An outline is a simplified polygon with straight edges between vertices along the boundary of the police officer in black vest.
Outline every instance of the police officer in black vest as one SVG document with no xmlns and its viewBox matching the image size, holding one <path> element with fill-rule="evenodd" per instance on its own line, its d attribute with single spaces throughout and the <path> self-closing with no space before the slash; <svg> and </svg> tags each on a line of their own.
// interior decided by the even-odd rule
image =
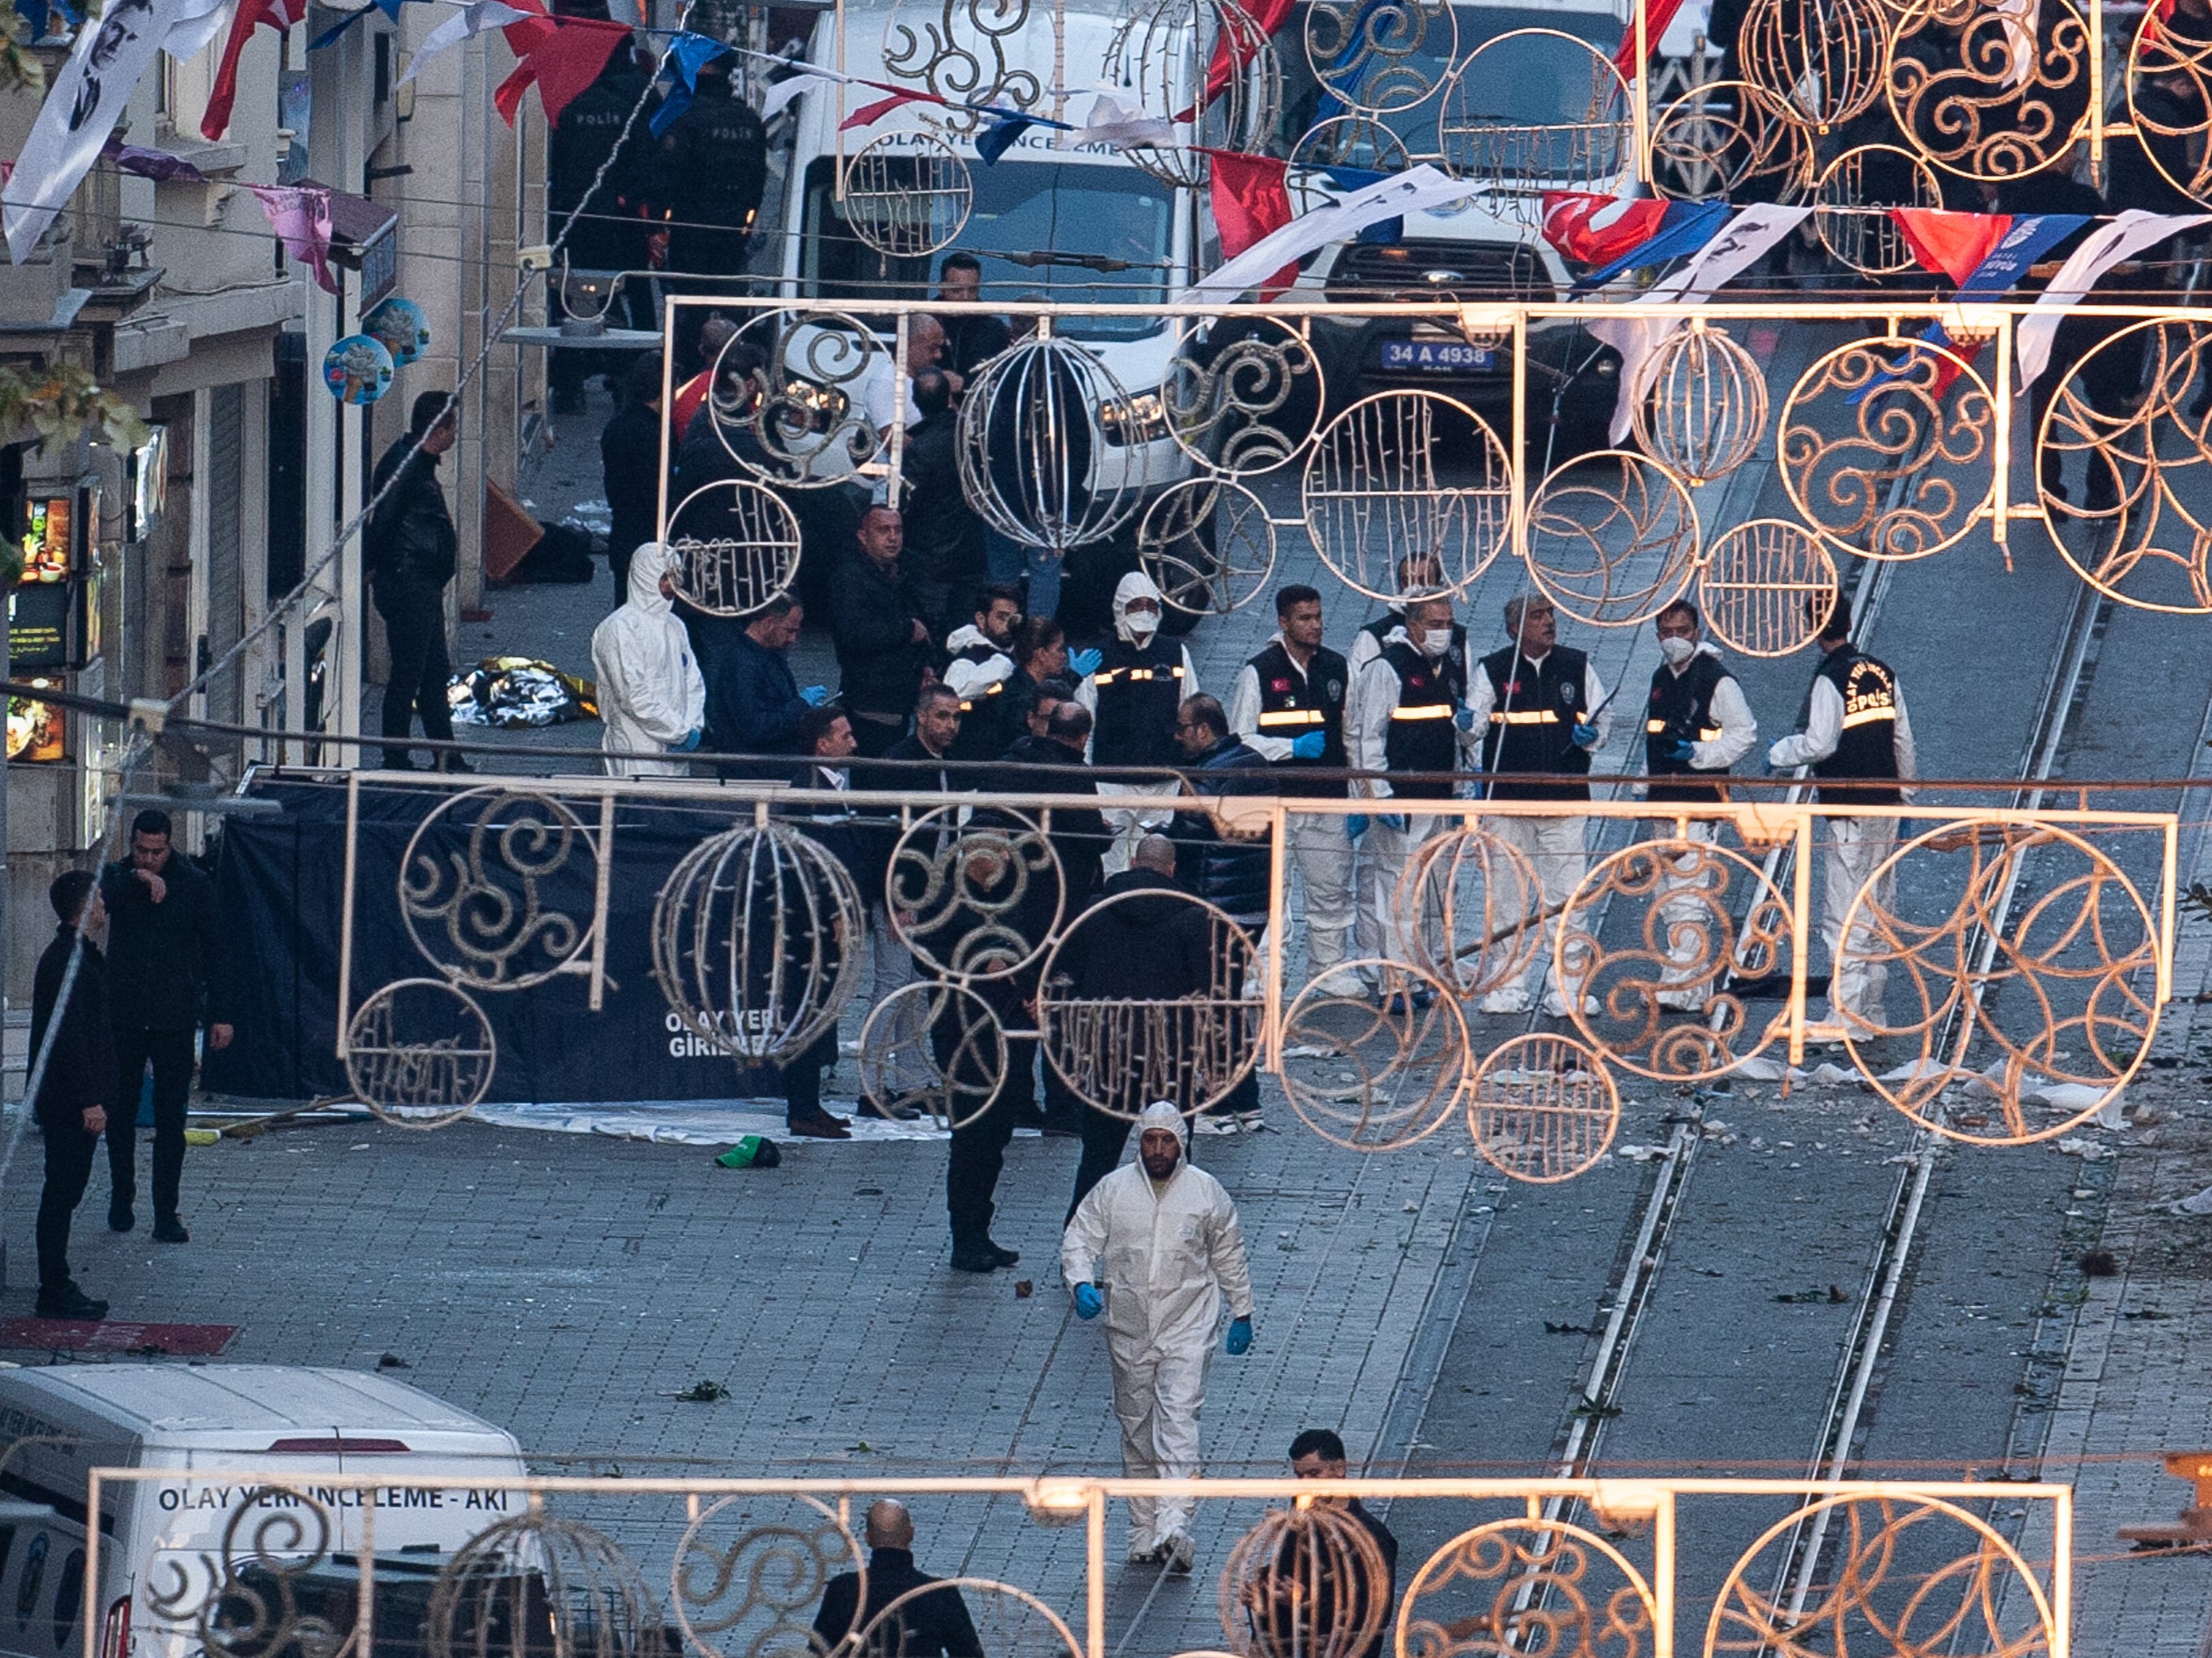
<svg viewBox="0 0 2212 1658">
<path fill-rule="evenodd" d="M 1652 803 L 1717 803 L 1727 799 L 1726 786 L 1707 780 L 1728 771 L 1757 741 L 1757 726 L 1738 683 L 1711 645 L 1701 640 L 1701 616 L 1694 604 L 1678 598 L 1654 619 L 1662 663 L 1653 673 L 1645 713 L 1646 799 Z M 1713 911 L 1696 894 L 1712 884 L 1713 872 L 1706 855 L 1692 851 L 1675 859 L 1663 880 L 1659 916 L 1669 959 L 1656 999 L 1662 1008 L 1700 1013 L 1728 969 L 1727 944 L 1713 924 Z M 1682 829 L 1687 839 L 1703 844 L 1713 841 L 1714 821 L 1691 817 Z M 1673 835 L 1673 825 L 1653 831 Z"/>
<path fill-rule="evenodd" d="M 688 274 L 733 276 L 744 270 L 749 240 L 766 185 L 768 148 L 764 127 L 756 110 L 730 86 L 726 59 L 716 59 L 699 68 L 695 100 L 672 130 L 675 192 L 658 204 L 670 226 L 670 268 Z"/>
<path fill-rule="evenodd" d="M 1347 726 L 1348 759 L 1354 770 L 1395 774 L 1355 780 L 1352 792 L 1376 802 L 1376 814 L 1348 817 L 1346 832 L 1358 843 L 1358 898 L 1361 924 L 1382 941 L 1380 953 L 1396 962 L 1417 960 L 1407 935 L 1413 918 L 1398 916 L 1395 902 L 1398 883 L 1413 849 L 1435 831 L 1436 818 L 1407 812 L 1406 803 L 1453 798 L 1457 786 L 1450 774 L 1462 768 L 1463 728 L 1458 719 L 1468 689 L 1466 658 L 1448 598 L 1438 597 L 1409 602 L 1403 623 L 1389 631 L 1380 653 L 1367 663 L 1355 687 Z M 1403 774 L 1443 774 L 1417 779 Z"/>
<path fill-rule="evenodd" d="M 1096 768 L 1177 765 L 1182 758 L 1174 732 L 1182 703 L 1200 690 L 1194 662 L 1184 645 L 1160 635 L 1164 602 L 1157 585 L 1140 571 L 1123 575 L 1112 598 L 1115 638 L 1100 648 L 1097 666 L 1077 687 L 1077 698 L 1094 715 L 1091 761 Z M 1146 833 L 1168 827 L 1175 815 L 1164 809 L 1154 817 L 1137 810 L 1104 810 L 1101 815 L 1117 837 L 1103 860 L 1108 876 L 1127 868 L 1136 842 Z M 1176 795 L 1181 783 L 1173 776 L 1162 782 L 1103 778 L 1097 784 L 1101 793 Z"/>
<path fill-rule="evenodd" d="M 1322 645 L 1323 614 L 1320 594 L 1310 586 L 1290 585 L 1278 591 L 1278 632 L 1265 650 L 1248 661 L 1235 683 L 1229 717 L 1232 732 L 1271 762 L 1283 795 L 1343 799 L 1347 785 L 1336 777 L 1301 777 L 1300 773 L 1342 771 L 1347 764 L 1343 725 L 1352 679 L 1346 659 Z M 1302 883 L 1308 978 L 1321 980 L 1345 959 L 1352 916 L 1352 886 L 1353 849 L 1340 818 L 1295 815 L 1288 820 L 1285 855 Z M 1357 987 L 1340 975 L 1328 988 L 1340 993 Z"/>
<path fill-rule="evenodd" d="M 1346 659 L 1352 683 L 1356 685 L 1367 664 L 1379 655 L 1389 633 L 1405 624 L 1405 604 L 1408 599 L 1445 591 L 1440 560 L 1432 553 L 1401 556 L 1397 563 L 1399 604 L 1375 620 L 1364 624 L 1354 634 Z M 1455 629 L 1463 647 L 1466 629 L 1455 623 Z"/>
<path fill-rule="evenodd" d="M 1557 644 L 1557 616 L 1550 599 L 1532 594 L 1510 599 L 1504 609 L 1506 630 L 1512 642 L 1481 659 L 1472 676 L 1468 701 L 1471 728 L 1482 732 L 1481 768 L 1488 775 L 1486 799 L 1588 803 L 1592 751 L 1603 744 L 1610 726 L 1605 690 L 1583 652 Z M 1530 859 L 1538 880 L 1543 916 L 1563 909 L 1586 872 L 1585 817 L 1571 810 L 1558 817 L 1501 816 L 1487 827 Z M 1534 957 L 1516 981 L 1500 986 L 1481 999 L 1482 1012 L 1511 1014 L 1528 1011 Z M 1565 1017 L 1567 1008 L 1554 963 L 1546 972 L 1544 1011 L 1552 1017 Z"/>
<path fill-rule="evenodd" d="M 1822 805 L 1896 805 L 1908 797 L 1900 783 L 1917 774 L 1914 742 L 1900 685 L 1888 665 L 1856 648 L 1850 641 L 1852 615 L 1848 598 L 1838 592 L 1817 640 L 1826 654 L 1811 686 L 1806 730 L 1776 741 L 1768 752 L 1769 768 L 1780 771 L 1809 764 L 1818 781 Z M 1898 824 L 1895 819 L 1869 817 L 1827 818 L 1829 845 L 1823 880 L 1822 934 L 1832 958 L 1829 1001 L 1835 1023 L 1880 1026 L 1887 969 L 1872 960 L 1875 943 L 1867 926 L 1855 927 L 1846 949 L 1842 928 L 1855 899 L 1896 846 Z M 1893 873 L 1874 898 L 1886 907 Z"/>
</svg>

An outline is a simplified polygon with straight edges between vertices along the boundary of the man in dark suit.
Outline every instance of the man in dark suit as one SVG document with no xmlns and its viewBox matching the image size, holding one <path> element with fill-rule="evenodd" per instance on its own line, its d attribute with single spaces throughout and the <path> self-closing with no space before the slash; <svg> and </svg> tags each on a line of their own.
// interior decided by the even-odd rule
<svg viewBox="0 0 2212 1658">
<path fill-rule="evenodd" d="M 42 1318 L 96 1320 L 104 1317 L 109 1303 L 89 1297 L 75 1283 L 66 1259 L 71 1217 L 83 1193 L 107 1118 L 104 1108 L 112 1098 L 117 1076 L 103 954 L 87 935 L 101 928 L 106 914 L 95 878 L 88 871 L 66 871 L 53 882 L 49 896 L 60 925 L 36 966 L 28 1053 L 39 1083 L 33 1107 L 45 1139 L 45 1169 L 35 1230 L 39 1277 L 36 1313 Z M 58 1021 L 54 1014 L 65 980 L 70 993 Z"/>
<path fill-rule="evenodd" d="M 938 1581 L 918 1571 L 913 1560 L 914 1526 L 905 1506 L 894 1499 L 881 1499 L 869 1508 L 864 1534 L 870 1549 L 864 1600 L 860 1593 L 860 1572 L 842 1572 L 827 1582 L 813 1629 L 821 1652 L 831 1652 L 851 1637 L 860 1636 L 863 1651 L 887 1658 L 981 1658 L 981 1644 L 957 1588 L 944 1588 L 902 1598 Z M 876 1619 L 896 1600 L 895 1627 L 874 1628 Z"/>
</svg>

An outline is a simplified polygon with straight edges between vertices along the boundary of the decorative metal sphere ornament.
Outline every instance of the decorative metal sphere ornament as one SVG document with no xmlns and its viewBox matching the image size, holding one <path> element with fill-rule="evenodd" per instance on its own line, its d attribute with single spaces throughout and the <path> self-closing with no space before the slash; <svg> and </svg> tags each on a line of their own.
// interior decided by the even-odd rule
<svg viewBox="0 0 2212 1658">
<path fill-rule="evenodd" d="M 532 1655 L 556 1654 L 563 1658 L 629 1658 L 661 1642 L 664 1632 L 656 1599 L 635 1563 L 605 1534 L 583 1523 L 558 1518 L 535 1506 L 520 1515 L 498 1521 L 467 1541 L 446 1561 L 432 1585 L 423 1629 L 428 1658 L 531 1658 Z"/>
<path fill-rule="evenodd" d="M 1752 458 L 1764 433 L 1769 407 L 1763 371 L 1755 358 L 1724 331 L 1697 317 L 1664 338 L 1641 367 L 1631 421 L 1638 442 L 1650 457 L 1694 489 L 1725 476 Z"/>
<path fill-rule="evenodd" d="M 1152 448 L 1168 438 L 1168 424 L 1156 392 L 1131 397 L 1097 355 L 1063 337 L 1041 332 L 1011 346 L 979 368 L 963 400 L 957 430 L 959 470 L 964 495 L 991 527 L 1020 543 L 1060 551 L 1110 537 L 1135 513 L 1152 479 Z"/>
<path fill-rule="evenodd" d="M 719 616 L 740 617 L 753 615 L 790 590 L 798 573 L 802 548 L 799 525 L 792 507 L 769 488 L 744 479 L 726 479 L 707 483 L 688 495 L 672 512 L 663 540 L 673 559 L 677 595 L 696 610 Z"/>
<path fill-rule="evenodd" d="M 875 251 L 896 258 L 923 258 L 951 246 L 969 219 L 975 194 L 968 161 L 933 133 L 885 134 L 871 141 L 848 161 L 842 213 L 854 234 Z"/>
<path fill-rule="evenodd" d="M 438 1128 L 465 1116 L 488 1091 L 497 1058 L 496 1040 L 482 1010 L 466 993 L 447 981 L 419 978 L 398 981 L 378 990 L 360 1005 L 349 1022 L 345 1062 L 349 1087 L 380 1119 L 398 1127 Z"/>
<path fill-rule="evenodd" d="M 1281 69 L 1267 32 L 1237 0 L 1146 0 L 1123 19 L 1109 45 L 1103 67 L 1104 84 L 1135 92 L 1139 116 L 1170 123 L 1173 143 L 1133 145 L 1121 153 L 1131 164 L 1171 188 L 1203 189 L 1211 178 L 1209 149 L 1248 154 L 1261 149 L 1273 130 L 1281 100 Z M 1209 66 L 1202 77 L 1193 73 L 1197 64 Z"/>
</svg>

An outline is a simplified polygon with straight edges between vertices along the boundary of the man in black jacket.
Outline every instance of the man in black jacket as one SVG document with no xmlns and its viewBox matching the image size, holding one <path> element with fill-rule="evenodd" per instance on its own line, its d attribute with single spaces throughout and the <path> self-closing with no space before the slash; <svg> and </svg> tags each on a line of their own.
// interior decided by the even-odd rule
<svg viewBox="0 0 2212 1658">
<path fill-rule="evenodd" d="M 662 364 L 657 354 L 640 356 L 623 380 L 623 405 L 600 434 L 604 486 L 611 511 L 608 551 L 616 606 L 626 602 L 629 559 L 636 546 L 656 537 L 661 437 L 660 396 Z"/>
<path fill-rule="evenodd" d="M 1271 841 L 1266 834 L 1244 841 L 1225 834 L 1208 813 L 1179 813 L 1170 832 L 1177 847 L 1176 872 L 1179 884 L 1228 914 L 1257 944 L 1263 938 L 1269 912 Z M 1174 730 L 1184 756 L 1197 769 L 1186 776 L 1190 790 L 1203 798 L 1272 794 L 1277 791 L 1273 774 L 1262 755 L 1230 731 L 1227 717 L 1217 698 L 1201 693 L 1183 701 Z M 1262 1127 L 1256 1070 L 1249 1071 L 1224 1097 L 1212 1103 L 1193 1126 L 1201 1133 L 1255 1132 Z"/>
<path fill-rule="evenodd" d="M 771 600 L 738 632 L 707 677 L 707 748 L 711 752 L 774 756 L 806 753 L 798 737 L 805 715 L 830 701 L 825 686 L 798 688 L 788 665 L 788 652 L 799 635 L 804 619 L 803 607 L 786 595 Z M 787 768 L 731 764 L 721 768 L 726 775 L 771 777 Z"/>
<path fill-rule="evenodd" d="M 819 1652 L 836 1652 L 851 1637 L 867 1637 L 858 1643 L 860 1651 L 894 1658 L 981 1658 L 982 1647 L 958 1588 L 948 1587 L 905 1600 L 896 1614 L 897 1631 L 871 1631 L 872 1621 L 895 1600 L 937 1581 L 918 1571 L 913 1558 L 914 1525 L 904 1504 L 886 1497 L 868 1509 L 864 1535 L 871 1552 L 861 1597 L 862 1573 L 842 1572 L 826 1584 L 813 1628 Z"/>
<path fill-rule="evenodd" d="M 951 379 L 941 370 L 928 369 L 914 377 L 912 398 L 923 419 L 907 428 L 902 469 L 908 489 L 904 507 L 906 537 L 904 559 L 923 617 L 935 637 L 945 634 L 986 576 L 985 526 L 962 488 L 957 453 L 957 416 L 951 404 Z"/>
<path fill-rule="evenodd" d="M 234 1034 L 214 999 L 222 993 L 221 939 L 213 880 L 197 867 L 173 853 L 168 816 L 151 809 L 141 811 L 133 823 L 130 856 L 103 869 L 100 885 L 109 924 L 116 1077 L 106 1132 L 112 1184 L 108 1223 L 112 1230 L 126 1233 L 135 1225 L 135 1127 L 142 1078 L 149 1060 L 154 1068 L 153 1236 L 159 1242 L 184 1243 L 190 1238 L 178 1215 L 187 1098 L 194 1066 L 193 1035 L 205 1017 L 210 1052 L 228 1048 Z"/>
<path fill-rule="evenodd" d="M 86 933 L 97 931 L 106 917 L 94 878 L 85 871 L 68 871 L 52 883 L 49 896 L 60 925 L 36 966 L 29 1044 L 30 1065 L 38 1082 L 34 1108 L 45 1140 L 45 1169 L 35 1230 L 39 1277 L 36 1313 L 41 1318 L 95 1320 L 104 1317 L 109 1303 L 87 1296 L 73 1279 L 67 1260 L 70 1219 L 85 1188 L 116 1080 L 103 953 Z M 70 995 L 58 1023 L 53 1014 L 66 980 Z"/>
<path fill-rule="evenodd" d="M 1050 999 L 1054 1004 L 1126 1003 L 1152 1005 L 1219 995 L 1213 931 L 1206 914 L 1175 879 L 1176 849 L 1164 835 L 1140 839 L 1128 869 L 1108 878 L 1097 901 L 1068 927 L 1054 963 Z M 1146 1018 L 1131 1023 L 1128 1042 L 1071 1042 L 1064 1031 L 1055 1038 L 1063 1060 L 1083 1083 L 1082 1151 L 1068 1212 L 1070 1219 L 1087 1193 L 1120 1163 L 1132 1123 L 1145 1102 L 1189 1092 L 1191 1067 L 1181 1021 Z M 1164 1035 L 1166 1050 L 1155 1052 L 1149 1038 Z M 1119 1108 L 1113 1113 L 1098 1108 L 1100 1100 Z"/>
<path fill-rule="evenodd" d="M 726 64 L 719 60 L 700 66 L 693 102 L 672 131 L 674 166 L 654 218 L 672 222 L 670 269 L 689 274 L 736 276 L 744 270 L 747 249 L 767 180 L 768 143 L 762 121 L 750 104 L 733 93 Z"/>
<path fill-rule="evenodd" d="M 809 1138 L 845 1140 L 852 1136 L 845 1121 L 825 1110 L 821 1104 L 821 1081 L 823 1072 L 836 1063 L 839 1031 L 834 1019 L 810 1047 L 786 1061 L 781 1068 L 788 1133 Z M 849 723 L 842 711 L 834 707 L 806 708 L 796 726 L 795 742 L 808 758 L 791 780 L 796 788 L 845 790 L 852 786 L 848 762 L 854 750 Z M 801 825 L 802 831 L 836 857 L 866 892 L 866 858 L 849 808 L 825 807 L 810 809 Z"/>
<path fill-rule="evenodd" d="M 427 738 L 450 742 L 453 735 L 447 693 L 451 671 L 446 640 L 443 590 L 455 573 L 459 541 L 438 476 L 439 458 L 451 447 L 458 431 L 458 406 L 447 392 L 430 392 L 418 395 L 410 411 L 410 432 L 389 447 L 374 471 L 372 494 L 391 488 L 369 518 L 364 538 L 365 561 L 376 607 L 386 623 L 390 665 L 383 705 L 384 764 L 388 770 L 414 769 L 405 742 L 418 711 Z M 433 762 L 450 770 L 470 770 L 458 754 L 445 752 Z"/>
<path fill-rule="evenodd" d="M 902 737 L 929 659 L 930 635 L 900 564 L 904 525 L 897 510 L 878 505 L 864 513 L 856 533 L 856 545 L 843 556 L 835 585 L 830 629 L 841 671 L 841 701 L 853 717 L 854 734 L 863 758 L 884 757 Z"/>
</svg>

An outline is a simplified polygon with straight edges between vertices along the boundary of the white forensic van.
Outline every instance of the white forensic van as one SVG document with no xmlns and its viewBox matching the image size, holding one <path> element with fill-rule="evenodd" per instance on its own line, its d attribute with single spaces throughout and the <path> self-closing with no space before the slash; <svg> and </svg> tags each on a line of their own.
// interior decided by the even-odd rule
<svg viewBox="0 0 2212 1658">
<path fill-rule="evenodd" d="M 94 1467 L 171 1470 L 174 1478 L 103 1484 L 99 1516 L 97 1658 L 195 1658 L 208 1648 L 198 1623 L 222 1575 L 226 1552 L 244 1574 L 247 1599 L 271 1593 L 249 1561 L 284 1561 L 296 1615 L 332 1618 L 341 1637 L 350 1621 L 364 1522 L 374 1528 L 378 1655 L 418 1651 L 422 1615 L 437 1570 L 463 1543 L 524 1506 L 517 1491 L 423 1485 L 343 1491 L 318 1477 L 371 1471 L 418 1483 L 456 1476 L 513 1478 L 526 1473 L 519 1444 L 509 1433 L 416 1388 L 375 1374 L 333 1369 L 170 1363 L 82 1365 L 0 1370 L 0 1655 L 15 1658 L 75 1658 L 83 1654 L 88 1473 Z M 223 1476 L 229 1471 L 277 1472 L 306 1503 Z M 294 1646 L 264 1658 L 300 1658 Z"/>
</svg>

